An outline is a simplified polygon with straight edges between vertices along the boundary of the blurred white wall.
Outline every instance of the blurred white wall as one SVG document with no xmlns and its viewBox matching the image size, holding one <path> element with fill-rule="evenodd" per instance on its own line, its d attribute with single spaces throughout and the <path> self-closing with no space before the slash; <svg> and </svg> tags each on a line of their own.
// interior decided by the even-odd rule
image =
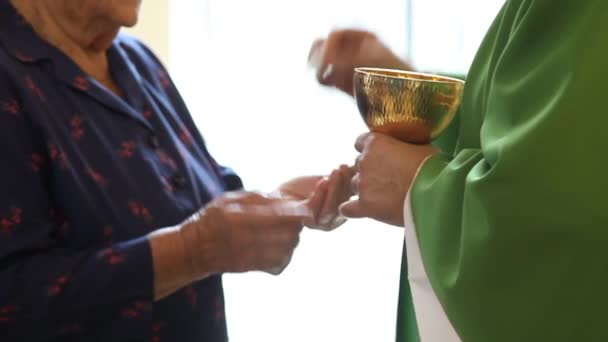
<svg viewBox="0 0 608 342">
<path fill-rule="evenodd" d="M 167 67 L 170 63 L 169 56 L 170 14 L 170 0 L 143 0 L 138 24 L 134 28 L 126 29 L 126 31 L 141 39 L 148 44 Z"/>
<path fill-rule="evenodd" d="M 314 39 L 325 35 L 334 27 L 355 26 L 373 30 L 400 54 L 404 52 L 406 19 L 405 0 L 210 0 L 186 1 L 172 0 L 171 72 L 215 158 L 238 171 L 248 188 L 269 191 L 288 178 L 308 174 L 325 174 L 341 163 L 352 163 L 357 153 L 353 147 L 356 136 L 367 130 L 352 99 L 333 90 L 320 87 L 306 61 L 309 48 Z M 260 273 L 232 274 L 224 276 L 229 334 L 231 342 L 312 342 L 377 342 L 394 341 L 395 323 L 403 231 L 366 220 L 355 220 L 330 234 L 306 230 L 289 268 L 278 277 Z"/>
</svg>

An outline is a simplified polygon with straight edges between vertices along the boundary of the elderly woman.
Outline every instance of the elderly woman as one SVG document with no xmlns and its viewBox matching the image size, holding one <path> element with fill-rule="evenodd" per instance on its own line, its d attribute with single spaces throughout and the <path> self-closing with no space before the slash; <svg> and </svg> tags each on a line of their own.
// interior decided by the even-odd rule
<svg viewBox="0 0 608 342">
<path fill-rule="evenodd" d="M 230 191 L 242 189 L 241 181 L 232 170 L 218 165 L 209 154 L 182 99 L 161 64 L 145 46 L 131 38 L 117 35 L 120 27 L 136 24 L 139 5 L 138 0 L 0 0 L 0 147 L 2 162 L 0 176 L 0 341 L 227 341 L 221 273 L 259 270 L 277 274 L 288 264 L 303 224 L 330 229 L 343 222 L 336 217 L 337 205 L 348 197 L 349 168 L 343 167 L 328 178 L 304 177 L 283 184 L 275 196 Z"/>
</svg>

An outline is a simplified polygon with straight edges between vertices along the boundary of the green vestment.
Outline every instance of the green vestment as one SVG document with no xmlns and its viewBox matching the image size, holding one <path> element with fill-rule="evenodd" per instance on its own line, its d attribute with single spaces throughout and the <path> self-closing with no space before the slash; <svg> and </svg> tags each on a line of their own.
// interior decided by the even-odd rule
<svg viewBox="0 0 608 342">
<path fill-rule="evenodd" d="M 406 210 L 411 212 L 422 262 L 433 291 L 450 323 L 463 342 L 570 341 L 608 341 L 608 295 L 608 165 L 605 134 L 608 126 L 608 46 L 608 0 L 508 0 L 487 34 L 468 74 L 460 112 L 459 134 L 442 146 L 444 152 L 427 160 L 419 171 L 412 188 Z M 408 277 L 403 273 L 397 334 L 400 342 L 415 342 L 416 313 L 421 309 L 412 305 Z"/>
</svg>

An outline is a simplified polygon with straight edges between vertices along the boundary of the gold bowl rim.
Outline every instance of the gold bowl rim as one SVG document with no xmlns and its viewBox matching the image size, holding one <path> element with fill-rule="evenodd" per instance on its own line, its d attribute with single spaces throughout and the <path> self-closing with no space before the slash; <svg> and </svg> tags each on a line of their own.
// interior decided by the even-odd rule
<svg viewBox="0 0 608 342">
<path fill-rule="evenodd" d="M 459 79 L 441 75 L 426 73 L 384 68 L 362 67 L 355 67 L 355 73 L 363 74 L 375 77 L 388 78 L 398 80 L 405 80 L 423 82 L 437 83 L 454 84 L 452 83 L 464 84 L 465 82 Z M 404 75 L 402 76 L 394 76 L 386 73 L 386 72 L 395 74 Z M 414 76 L 409 78 L 408 75 Z"/>
</svg>

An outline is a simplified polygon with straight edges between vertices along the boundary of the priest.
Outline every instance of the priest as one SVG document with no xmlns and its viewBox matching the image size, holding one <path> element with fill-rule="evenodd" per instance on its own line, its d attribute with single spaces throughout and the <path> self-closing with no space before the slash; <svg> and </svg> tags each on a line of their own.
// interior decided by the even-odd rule
<svg viewBox="0 0 608 342">
<path fill-rule="evenodd" d="M 411 145 L 380 134 L 365 133 L 358 140 L 355 147 L 361 152 L 352 184 L 359 197 L 341 206 L 342 214 L 351 217 L 368 217 L 405 228 L 406 244 L 404 251 L 397 335 L 399 342 L 421 341 L 425 342 L 606 341 L 608 337 L 604 315 L 608 306 L 608 211 L 605 194 L 608 190 L 608 162 L 604 159 L 608 110 L 605 106 L 608 72 L 608 2 L 604 0 L 507 0 L 488 32 L 468 73 L 459 118 L 448 133 L 432 145 Z M 319 80 L 350 92 L 348 82 L 353 66 L 364 65 L 408 68 L 370 34 L 354 31 L 340 31 L 312 47 L 320 52 Z"/>
</svg>

